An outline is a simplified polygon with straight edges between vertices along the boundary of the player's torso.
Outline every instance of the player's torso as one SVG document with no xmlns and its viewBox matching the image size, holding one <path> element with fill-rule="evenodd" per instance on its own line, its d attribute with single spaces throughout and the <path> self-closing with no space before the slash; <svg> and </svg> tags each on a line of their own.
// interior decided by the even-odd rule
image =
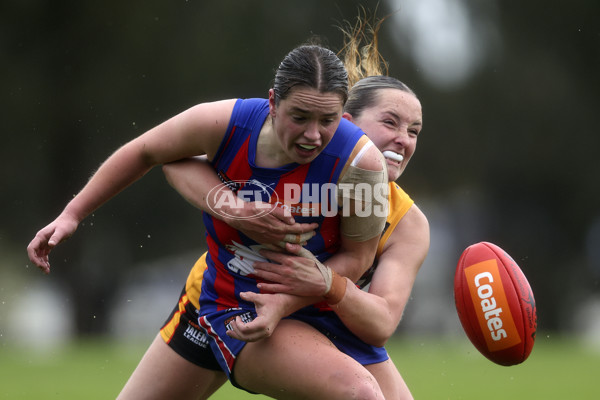
<svg viewBox="0 0 600 400">
<path fill-rule="evenodd" d="M 305 247 L 321 260 L 327 259 L 339 248 L 339 219 L 337 206 L 335 202 L 336 184 L 343 168 L 362 132 L 347 122 L 334 135 L 333 139 L 311 164 L 290 164 L 277 168 L 262 168 L 255 165 L 258 134 L 268 114 L 268 104 L 265 100 L 254 99 L 237 102 L 228 131 L 221 147 L 212 163 L 224 183 L 223 188 L 234 191 L 238 197 L 246 201 L 260 201 L 288 209 L 298 222 L 318 222 L 317 236 L 310 239 Z M 237 293 L 248 290 L 256 291 L 256 280 L 253 274 L 252 262 L 266 259 L 259 254 L 260 245 L 220 220 L 205 213 L 204 218 L 209 252 L 207 262 L 210 267 L 204 275 L 203 298 L 220 303 L 219 308 L 236 307 L 239 301 Z"/>
</svg>

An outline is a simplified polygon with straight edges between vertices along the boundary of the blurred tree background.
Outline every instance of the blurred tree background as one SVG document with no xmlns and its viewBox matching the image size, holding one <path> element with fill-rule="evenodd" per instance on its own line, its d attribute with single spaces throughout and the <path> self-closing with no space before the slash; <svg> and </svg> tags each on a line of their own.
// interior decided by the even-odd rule
<svg viewBox="0 0 600 400">
<path fill-rule="evenodd" d="M 0 331 L 8 324 L 2 311 L 26 298 L 40 280 L 52 282 L 73 313 L 76 334 L 107 334 L 109 314 L 119 291 L 147 273 L 144 265 L 181 254 L 187 267 L 204 248 L 204 234 L 200 213 L 184 202 L 167 184 L 158 168 L 85 220 L 75 236 L 52 253 L 53 274 L 43 277 L 27 260 L 25 248 L 36 232 L 52 220 L 107 156 L 125 142 L 195 103 L 233 97 L 265 97 L 276 67 L 286 52 L 315 34 L 334 50 L 340 50 L 342 37 L 335 25 L 355 18 L 360 4 L 381 16 L 391 14 L 380 35 L 380 50 L 391 66 L 389 73 L 415 89 L 424 107 L 424 130 L 410 168 L 399 181 L 428 215 L 432 228 L 432 251 L 422 272 L 441 279 L 446 303 L 451 303 L 452 277 L 460 252 L 469 244 L 483 240 L 495 242 L 509 252 L 525 271 L 537 297 L 540 329 L 566 332 L 576 329 L 574 309 L 600 295 L 600 187 L 599 136 L 600 3 L 594 0 L 505 2 L 494 0 L 391 0 L 385 1 L 313 0 L 295 1 L 183 0 L 155 2 L 7 0 L 0 3 L 2 109 L 0 263 Z M 183 284 L 187 271 L 179 269 L 171 275 L 177 285 Z M 429 297 L 425 286 L 414 294 L 417 299 Z M 169 308 L 156 311 L 166 318 Z M 172 265 L 161 265 L 168 272 Z"/>
</svg>

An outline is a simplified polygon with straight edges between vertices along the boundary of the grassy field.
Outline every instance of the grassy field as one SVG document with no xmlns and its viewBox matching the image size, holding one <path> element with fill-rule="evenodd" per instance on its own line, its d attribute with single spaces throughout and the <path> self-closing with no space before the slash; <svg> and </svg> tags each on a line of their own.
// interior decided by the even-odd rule
<svg viewBox="0 0 600 400">
<path fill-rule="evenodd" d="M 598 399 L 598 381 L 600 374 L 600 354 L 591 353 L 573 340 L 544 335 L 538 337 L 533 353 L 523 365 L 502 368 L 486 360 L 466 341 L 445 341 L 435 338 L 396 340 L 389 345 L 388 349 L 412 391 L 416 399 L 574 399 Z M 0 348 L 0 398 L 13 400 L 40 399 L 111 399 L 115 397 L 142 355 L 147 344 L 129 346 L 105 342 L 83 342 L 43 353 L 12 347 L 5 343 Z M 267 397 L 251 395 L 235 389 L 228 384 L 214 394 L 213 399 L 248 399 L 261 400 Z"/>
</svg>

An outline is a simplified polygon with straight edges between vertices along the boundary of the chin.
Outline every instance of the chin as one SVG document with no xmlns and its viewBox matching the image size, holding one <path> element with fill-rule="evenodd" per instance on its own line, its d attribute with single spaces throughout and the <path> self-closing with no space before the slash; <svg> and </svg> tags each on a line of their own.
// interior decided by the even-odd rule
<svg viewBox="0 0 600 400">
<path fill-rule="evenodd" d="M 399 167 L 389 168 L 388 166 L 388 181 L 390 182 L 395 181 L 401 176 L 403 171 L 398 168 Z"/>
</svg>

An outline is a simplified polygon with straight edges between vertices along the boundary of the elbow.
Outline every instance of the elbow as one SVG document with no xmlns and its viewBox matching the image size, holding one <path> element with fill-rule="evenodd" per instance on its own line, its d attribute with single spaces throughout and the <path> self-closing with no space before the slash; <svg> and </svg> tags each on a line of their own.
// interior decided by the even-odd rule
<svg viewBox="0 0 600 400">
<path fill-rule="evenodd" d="M 167 163 L 162 165 L 162 169 L 163 175 L 164 175 L 167 182 L 173 187 L 174 187 L 174 183 L 177 173 L 177 162 L 173 162 L 171 163 Z"/>
<path fill-rule="evenodd" d="M 384 329 L 377 335 L 376 336 L 373 341 L 373 345 L 379 347 L 383 347 L 388 341 L 396 331 L 396 326 L 392 327 L 391 326 Z"/>
<path fill-rule="evenodd" d="M 366 343 L 378 347 L 383 347 L 388 341 L 396 331 L 398 324 L 394 323 L 393 319 L 386 320 L 386 318 L 382 318 L 382 322 L 365 333 L 364 337 L 360 338 Z"/>
<path fill-rule="evenodd" d="M 162 171 L 168 183 L 171 184 L 171 174 L 172 166 L 169 164 L 163 164 L 162 167 Z"/>
<path fill-rule="evenodd" d="M 367 344 L 377 347 L 383 347 L 391 337 L 393 334 L 395 330 L 394 330 L 390 332 L 375 332 L 363 339 Z"/>
<path fill-rule="evenodd" d="M 395 333 L 400 321 L 395 317 L 393 313 L 390 312 L 384 316 L 379 319 L 380 323 L 371 330 L 369 332 L 369 336 L 368 341 L 363 338 L 364 341 L 369 344 L 378 347 L 383 347 L 388 341 Z"/>
</svg>

